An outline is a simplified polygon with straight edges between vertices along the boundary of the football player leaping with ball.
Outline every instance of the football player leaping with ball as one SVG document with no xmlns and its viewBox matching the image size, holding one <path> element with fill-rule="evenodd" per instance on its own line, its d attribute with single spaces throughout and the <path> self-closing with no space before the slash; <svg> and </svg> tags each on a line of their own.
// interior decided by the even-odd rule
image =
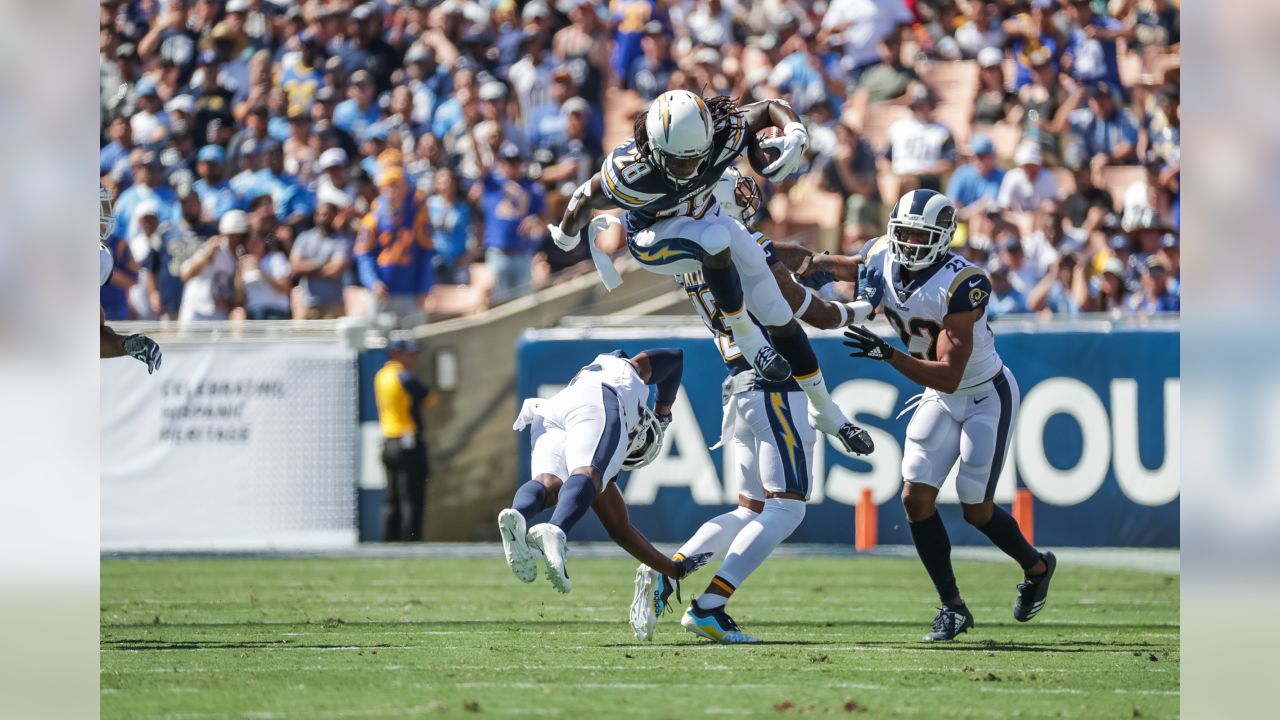
<svg viewBox="0 0 1280 720">
<path fill-rule="evenodd" d="M 887 235 L 866 244 L 859 295 L 883 312 L 907 349 L 901 352 L 865 327 L 855 326 L 846 331 L 852 357 L 884 361 L 926 390 L 907 404 L 914 410 L 906 432 L 901 472 L 905 483 L 902 497 L 916 549 L 943 603 L 924 641 L 946 641 L 974 626 L 973 617 L 960 595 L 951 563 L 949 537 L 935 506 L 939 489 L 958 459 L 957 491 L 965 519 L 1020 565 L 1024 573 L 1013 607 L 1014 619 L 1026 623 L 1042 609 L 1057 562 L 1052 552 L 1040 553 L 1026 540 L 1012 515 L 994 504 L 993 498 L 1013 430 L 1020 399 L 1018 384 L 996 351 L 986 313 L 992 287 L 985 271 L 949 251 L 957 209 L 947 197 L 931 190 L 915 190 L 904 195 L 892 209 Z"/>
<path fill-rule="evenodd" d="M 549 226 L 554 241 L 565 250 L 577 246 L 594 210 L 623 208 L 622 222 L 630 253 L 649 271 L 666 275 L 700 272 L 746 362 L 765 381 L 781 383 L 793 377 L 810 402 L 810 424 L 837 439 L 848 452 L 867 454 L 873 449 L 868 434 L 847 419 L 828 394 L 814 351 L 772 275 L 764 253 L 741 222 L 727 215 L 712 193 L 726 168 L 734 164 L 745 150 L 754 167 L 770 179 L 782 180 L 797 169 L 807 144 L 807 131 L 787 102 L 771 99 L 739 108 L 731 98 L 721 96 L 706 100 L 686 90 L 664 92 L 635 121 L 634 136 L 614 149 L 599 172 L 575 191 L 559 226 Z M 756 134 L 771 127 L 783 129 L 781 136 L 759 141 Z M 778 158 L 761 168 L 766 152 L 778 151 Z M 769 333 L 773 347 L 751 318 L 755 317 Z"/>
</svg>

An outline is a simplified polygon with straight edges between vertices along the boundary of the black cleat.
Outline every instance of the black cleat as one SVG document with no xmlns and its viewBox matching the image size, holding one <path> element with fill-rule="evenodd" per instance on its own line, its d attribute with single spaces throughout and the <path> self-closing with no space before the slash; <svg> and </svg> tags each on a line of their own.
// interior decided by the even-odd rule
<svg viewBox="0 0 1280 720">
<path fill-rule="evenodd" d="M 837 437 L 848 452 L 859 455 L 867 455 L 874 451 L 874 444 L 869 435 L 865 430 L 851 423 L 846 423 L 840 427 Z"/>
<path fill-rule="evenodd" d="M 923 641 L 951 641 L 959 634 L 966 631 L 974 626 L 974 618 L 966 606 L 955 608 L 945 604 L 939 611 L 933 622 L 933 629 L 922 638 Z"/>
<path fill-rule="evenodd" d="M 785 382 L 791 378 L 792 371 L 788 361 L 772 348 L 766 345 L 758 350 L 750 364 L 754 367 L 761 378 L 767 381 L 778 383 Z"/>
<path fill-rule="evenodd" d="M 1040 555 L 1048 570 L 1043 575 L 1036 577 L 1026 577 L 1023 582 L 1018 585 L 1018 595 L 1015 599 L 1013 610 L 1014 618 L 1020 622 L 1026 622 L 1035 617 L 1045 604 L 1050 582 L 1056 568 L 1056 558 L 1052 552 L 1046 551 Z"/>
</svg>

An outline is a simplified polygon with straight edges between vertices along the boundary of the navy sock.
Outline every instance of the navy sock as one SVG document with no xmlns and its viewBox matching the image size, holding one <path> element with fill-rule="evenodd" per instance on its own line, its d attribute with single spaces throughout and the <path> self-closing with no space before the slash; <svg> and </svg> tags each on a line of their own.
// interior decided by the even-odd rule
<svg viewBox="0 0 1280 720">
<path fill-rule="evenodd" d="M 596 490 L 590 478 L 582 474 L 576 474 L 569 477 L 559 491 L 557 503 L 550 522 L 557 526 L 567 534 L 588 510 L 596 495 Z"/>
<path fill-rule="evenodd" d="M 909 523 L 911 534 L 918 554 L 936 588 L 940 598 L 944 604 L 958 597 L 959 593 L 951 563 L 951 546 L 947 532 L 939 513 L 935 513 L 922 521 Z"/>
<path fill-rule="evenodd" d="M 810 342 L 803 329 L 797 327 L 792 335 L 784 336 L 776 334 L 770 334 L 772 344 L 776 351 L 789 363 L 794 377 L 801 379 L 811 376 L 819 370 L 818 360 Z"/>
<path fill-rule="evenodd" d="M 511 507 L 521 514 L 527 521 L 540 512 L 545 506 L 547 495 L 547 488 L 541 483 L 535 480 L 529 480 L 520 487 L 515 494 Z"/>
<path fill-rule="evenodd" d="M 740 312 L 744 305 L 743 292 L 740 279 L 735 268 L 731 264 L 723 268 L 714 268 L 703 265 L 703 276 L 706 283 L 721 310 L 733 314 Z"/>
<path fill-rule="evenodd" d="M 1006 511 L 998 506 L 994 506 L 992 516 L 987 524 L 978 528 L 1000 549 L 1019 564 L 1024 571 L 1034 567 L 1041 559 L 1040 553 L 1025 539 L 1015 519 Z"/>
</svg>

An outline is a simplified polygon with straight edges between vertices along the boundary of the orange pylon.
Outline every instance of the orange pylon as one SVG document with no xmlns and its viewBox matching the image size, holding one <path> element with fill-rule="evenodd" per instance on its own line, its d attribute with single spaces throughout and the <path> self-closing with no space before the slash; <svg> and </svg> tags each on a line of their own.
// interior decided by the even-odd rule
<svg viewBox="0 0 1280 720">
<path fill-rule="evenodd" d="M 865 551 L 875 548 L 878 543 L 877 521 L 878 517 L 877 507 L 872 498 L 872 492 L 870 488 L 863 488 L 860 494 L 859 501 L 856 507 L 855 524 L 855 547 L 857 551 Z"/>
<path fill-rule="evenodd" d="M 1034 544 L 1034 528 L 1033 509 L 1034 497 L 1030 490 L 1017 488 L 1013 505 L 1013 515 L 1028 543 Z"/>
</svg>

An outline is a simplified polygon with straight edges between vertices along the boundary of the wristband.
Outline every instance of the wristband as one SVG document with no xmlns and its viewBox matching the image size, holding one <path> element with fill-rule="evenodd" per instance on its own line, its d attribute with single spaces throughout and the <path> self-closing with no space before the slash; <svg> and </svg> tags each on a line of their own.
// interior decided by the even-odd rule
<svg viewBox="0 0 1280 720">
<path fill-rule="evenodd" d="M 840 315 L 840 318 L 838 327 L 843 327 L 847 326 L 849 322 L 848 311 L 844 303 L 834 303 Z"/>
</svg>

